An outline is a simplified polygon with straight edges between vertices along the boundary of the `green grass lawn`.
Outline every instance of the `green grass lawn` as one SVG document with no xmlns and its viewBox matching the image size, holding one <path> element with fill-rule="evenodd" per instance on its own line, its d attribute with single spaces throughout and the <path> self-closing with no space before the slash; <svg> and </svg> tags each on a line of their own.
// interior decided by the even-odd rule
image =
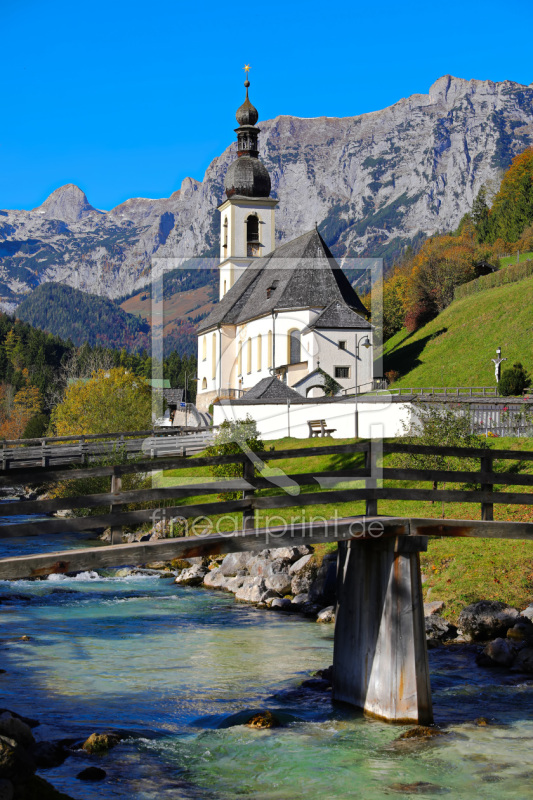
<svg viewBox="0 0 533 800">
<path fill-rule="evenodd" d="M 397 370 L 402 375 L 393 387 L 494 386 L 494 368 L 491 361 L 498 346 L 502 346 L 502 355 L 508 359 L 503 368 L 520 360 L 528 371 L 533 371 L 533 276 L 517 282 L 489 289 L 455 301 L 436 318 L 411 335 L 404 328 L 384 344 L 384 370 Z"/>
<path fill-rule="evenodd" d="M 533 542 L 445 538 L 431 540 L 427 553 L 421 553 L 421 565 L 425 577 L 424 590 L 426 599 L 443 599 L 446 603 L 446 616 L 454 620 L 463 606 L 478 599 L 502 600 L 523 609 L 533 598 Z M 481 519 L 480 504 L 407 501 L 380 501 L 377 508 L 380 515 L 457 519 Z M 363 455 L 325 455 L 320 454 L 294 459 L 281 459 L 270 464 L 287 473 L 313 472 L 363 466 Z M 338 504 L 312 505 L 304 507 L 307 521 L 314 516 L 330 518 L 365 514 L 364 501 Z M 181 485 L 207 479 L 213 480 L 208 467 L 168 471 L 158 477 L 157 483 L 162 486 Z M 494 519 L 533 522 L 533 505 L 495 505 Z M 349 443 L 353 440 L 282 439 L 266 444 L 276 450 L 295 449 Z M 256 512 L 256 525 L 264 526 L 266 514 L 277 516 L 272 524 L 301 519 L 302 510 L 296 496 L 294 507 Z M 491 449 L 533 450 L 533 439 L 499 438 L 487 441 Z M 226 515 L 223 519 L 214 513 L 209 519 L 223 531 L 238 529 L 241 523 L 241 514 Z M 495 471 L 508 471 L 512 468 L 522 473 L 533 473 L 533 462 L 495 461 Z M 216 510 L 216 494 L 184 499 L 181 504 L 195 502 L 213 502 Z M 392 486 L 431 488 L 430 483 L 387 482 Z M 331 488 L 362 487 L 362 481 L 344 481 Z M 259 496 L 278 494 L 279 488 L 258 491 Z M 301 487 L 304 493 L 321 491 L 321 486 Z M 392 466 L 395 456 L 387 455 L 383 466 Z M 527 492 L 529 487 L 515 486 L 505 490 Z M 317 553 L 320 557 L 331 545 L 317 546 Z"/>
</svg>

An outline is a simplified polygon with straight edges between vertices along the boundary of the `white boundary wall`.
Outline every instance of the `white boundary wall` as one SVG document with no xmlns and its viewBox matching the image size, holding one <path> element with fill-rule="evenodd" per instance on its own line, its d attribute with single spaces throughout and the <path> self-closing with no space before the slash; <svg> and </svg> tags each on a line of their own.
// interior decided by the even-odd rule
<svg viewBox="0 0 533 800">
<path fill-rule="evenodd" d="M 267 404 L 233 405 L 228 401 L 214 405 L 213 423 L 218 426 L 225 420 L 233 421 L 245 419 L 247 415 L 256 421 L 259 434 L 265 440 L 282 438 L 289 435 L 295 438 L 309 438 L 308 420 L 325 419 L 327 428 L 336 428 L 332 438 L 350 438 L 355 436 L 355 404 L 352 400 L 333 403 L 295 403 L 287 407 L 286 403 Z M 364 438 L 396 437 L 406 435 L 402 423 L 409 424 L 412 408 L 411 403 L 386 402 L 380 403 L 359 401 L 357 405 L 359 420 L 359 437 Z"/>
</svg>

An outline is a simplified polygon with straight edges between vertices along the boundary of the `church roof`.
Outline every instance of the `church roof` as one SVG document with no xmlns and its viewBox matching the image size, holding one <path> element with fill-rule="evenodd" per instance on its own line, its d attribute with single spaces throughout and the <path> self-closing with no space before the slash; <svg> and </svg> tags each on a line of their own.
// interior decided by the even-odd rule
<svg viewBox="0 0 533 800">
<path fill-rule="evenodd" d="M 317 230 L 313 229 L 291 241 L 281 245 L 268 255 L 253 261 L 199 327 L 197 332 L 202 332 L 222 324 L 238 324 L 279 310 L 302 308 L 326 308 L 334 301 L 365 315 L 366 310 L 350 283 Z"/>
<path fill-rule="evenodd" d="M 367 329 L 371 329 L 371 324 L 344 303 L 334 300 L 318 316 L 313 322 L 309 324 L 308 329 L 344 329 L 348 328 Z"/>
<path fill-rule="evenodd" d="M 264 402 L 271 401 L 281 401 L 285 402 L 288 400 L 295 402 L 302 402 L 302 395 L 288 386 L 277 377 L 272 376 L 261 380 L 238 400 L 231 401 L 233 406 L 237 403 L 245 404 L 252 400 L 260 400 Z"/>
</svg>

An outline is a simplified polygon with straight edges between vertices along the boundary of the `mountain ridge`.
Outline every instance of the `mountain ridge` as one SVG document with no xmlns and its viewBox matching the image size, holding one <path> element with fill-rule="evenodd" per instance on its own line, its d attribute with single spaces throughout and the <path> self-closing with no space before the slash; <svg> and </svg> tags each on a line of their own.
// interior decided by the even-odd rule
<svg viewBox="0 0 533 800">
<path fill-rule="evenodd" d="M 456 227 L 482 185 L 496 181 L 513 156 L 533 143 L 533 85 L 442 76 L 433 83 L 427 94 L 414 94 L 382 109 L 350 117 L 319 117 L 308 119 L 283 115 L 261 122 L 260 155 L 272 177 L 273 195 L 280 200 L 277 216 L 277 245 L 319 224 L 319 229 L 339 260 L 349 255 L 385 255 L 397 252 L 417 238 Z M 79 187 L 69 184 L 54 191 L 37 210 L 4 210 L 0 216 L 0 307 L 11 310 L 42 282 L 61 282 L 90 293 L 116 298 L 143 287 L 164 268 L 164 259 L 177 259 L 175 266 L 189 258 L 217 251 L 218 233 L 217 205 L 223 200 L 223 176 L 236 154 L 235 142 L 210 163 L 201 182 L 188 177 L 169 198 L 130 198 L 107 212 L 93 208 Z M 151 269 L 154 255 L 158 263 Z"/>
</svg>

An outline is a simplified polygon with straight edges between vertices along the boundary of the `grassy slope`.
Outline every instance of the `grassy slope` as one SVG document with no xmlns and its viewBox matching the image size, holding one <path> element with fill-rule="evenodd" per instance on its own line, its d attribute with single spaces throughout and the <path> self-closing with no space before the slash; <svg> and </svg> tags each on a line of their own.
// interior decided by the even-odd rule
<svg viewBox="0 0 533 800">
<path fill-rule="evenodd" d="M 516 255 L 512 255 L 507 257 L 500 259 L 500 268 L 507 266 L 512 263 L 512 264 L 517 263 L 517 259 Z M 533 252 L 527 252 L 525 253 L 520 253 L 519 261 L 521 262 L 529 260 L 533 258 Z"/>
<path fill-rule="evenodd" d="M 501 346 L 509 365 L 520 360 L 528 370 L 533 370 L 533 276 L 519 282 L 490 289 L 454 302 L 435 319 L 413 334 L 409 334 L 403 329 L 384 344 L 384 370 L 399 370 L 401 377 L 394 387 L 447 386 L 494 386 L 494 371 L 490 359 L 495 357 L 496 346 Z"/>
<path fill-rule="evenodd" d="M 446 615 L 455 620 L 462 607 L 479 599 L 503 600 L 522 609 L 533 600 L 533 542 L 491 540 L 435 539 L 430 541 L 428 551 L 421 556 L 422 570 L 426 577 L 424 589 L 426 599 L 444 599 L 447 605 Z M 452 504 L 400 501 L 381 501 L 378 509 L 380 514 L 434 518 L 443 516 L 449 518 L 480 519 L 480 506 L 475 504 Z M 307 458 L 272 461 L 270 465 L 288 473 L 320 471 L 333 468 L 345 469 L 355 465 L 362 466 L 362 457 L 358 453 L 356 457 L 319 455 Z M 304 509 L 307 521 L 315 515 L 330 518 L 336 513 L 341 517 L 364 513 L 364 504 L 360 502 L 310 506 Z M 533 506 L 496 505 L 494 519 L 533 522 Z M 169 471 L 159 478 L 159 485 L 176 485 L 178 476 L 184 482 L 210 475 L 208 468 L 187 469 L 185 479 L 181 470 Z M 277 450 L 301 448 L 331 444 L 332 440 L 319 443 L 315 440 L 282 439 L 268 444 Z M 488 444 L 494 449 L 532 449 L 533 439 L 501 438 Z M 276 519 L 272 521 L 273 525 L 280 524 L 279 518 L 301 520 L 296 498 L 294 508 L 275 510 Z M 520 472 L 533 472 L 533 462 L 521 462 Z M 511 469 L 511 462 L 496 462 L 495 469 Z M 229 514 L 221 525 L 221 530 L 231 530 Z M 362 486 L 361 482 L 344 482 L 340 486 Z M 201 497 L 204 502 L 214 501 L 213 495 Z M 264 526 L 265 519 L 257 516 L 256 523 Z M 276 494 L 278 490 L 265 490 L 260 494 Z M 235 515 L 236 528 L 240 526 L 240 515 Z M 305 491 L 320 491 L 320 486 L 315 488 L 306 487 Z M 352 440 L 335 440 L 336 444 L 347 443 Z M 526 487 L 514 487 L 518 491 L 527 491 Z M 416 484 L 424 488 L 431 488 L 429 484 Z M 516 469 L 519 462 L 513 462 Z"/>
</svg>

